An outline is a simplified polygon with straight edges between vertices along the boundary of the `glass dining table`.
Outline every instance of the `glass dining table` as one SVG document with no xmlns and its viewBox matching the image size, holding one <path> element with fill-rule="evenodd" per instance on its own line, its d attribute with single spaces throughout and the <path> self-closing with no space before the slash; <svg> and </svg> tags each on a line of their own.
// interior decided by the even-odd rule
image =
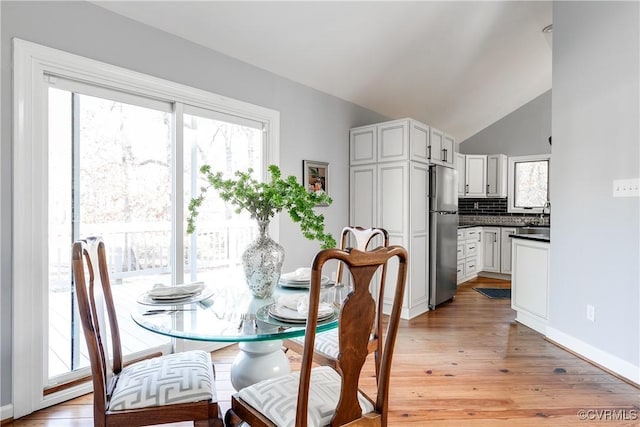
<svg viewBox="0 0 640 427">
<path fill-rule="evenodd" d="M 199 295 L 179 301 L 153 301 L 144 294 L 139 297 L 137 307 L 131 314 L 134 322 L 146 330 L 174 338 L 222 343 L 239 343 L 240 350 L 231 367 L 230 377 L 233 387 L 237 390 L 265 379 L 276 377 L 290 372 L 289 361 L 282 348 L 283 339 L 303 336 L 305 332 L 304 319 L 296 319 L 292 322 L 272 317 L 269 310 L 274 305 L 279 306 L 280 301 L 296 298 L 308 301 L 308 289 L 277 287 L 272 297 L 261 299 L 253 297 L 249 292 L 245 284 L 240 282 L 231 286 L 227 283 L 209 283 Z M 316 332 L 323 332 L 337 327 L 339 309 L 333 305 L 333 313 L 319 321 Z M 321 299 L 327 300 L 332 289 L 332 284 L 328 284 L 321 292 Z"/>
</svg>

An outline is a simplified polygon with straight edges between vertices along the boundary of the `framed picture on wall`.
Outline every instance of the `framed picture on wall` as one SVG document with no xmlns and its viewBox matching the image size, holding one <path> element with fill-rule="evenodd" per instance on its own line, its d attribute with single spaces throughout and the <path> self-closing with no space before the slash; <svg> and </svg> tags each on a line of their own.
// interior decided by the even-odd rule
<svg viewBox="0 0 640 427">
<path fill-rule="evenodd" d="M 303 183 L 309 192 L 323 192 L 329 195 L 328 191 L 329 175 L 329 163 L 325 162 L 312 161 L 308 160 L 303 160 Z M 327 206 L 325 203 L 323 206 Z"/>
</svg>

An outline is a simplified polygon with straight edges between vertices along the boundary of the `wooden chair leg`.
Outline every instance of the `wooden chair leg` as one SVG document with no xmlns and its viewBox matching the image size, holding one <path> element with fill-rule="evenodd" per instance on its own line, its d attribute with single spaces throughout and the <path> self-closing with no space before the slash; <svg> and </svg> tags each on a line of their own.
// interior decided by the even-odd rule
<svg viewBox="0 0 640 427">
<path fill-rule="evenodd" d="M 208 419 L 204 420 L 194 420 L 194 427 L 224 427 L 224 425 L 220 411 L 220 409 L 217 403 L 209 404 Z"/>
<path fill-rule="evenodd" d="M 225 426 L 228 427 L 234 427 L 239 426 L 243 424 L 243 420 L 238 417 L 233 410 L 234 409 L 230 409 L 226 412 L 224 422 L 225 420 Z"/>
</svg>

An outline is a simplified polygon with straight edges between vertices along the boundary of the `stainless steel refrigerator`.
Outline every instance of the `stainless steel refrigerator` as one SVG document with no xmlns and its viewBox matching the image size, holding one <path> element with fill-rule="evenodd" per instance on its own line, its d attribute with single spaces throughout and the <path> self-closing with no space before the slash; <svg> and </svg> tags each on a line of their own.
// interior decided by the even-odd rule
<svg viewBox="0 0 640 427">
<path fill-rule="evenodd" d="M 458 222 L 457 173 L 455 169 L 437 165 L 430 166 L 429 201 L 430 242 L 429 247 L 429 309 L 435 309 L 437 305 L 454 298 L 457 287 L 457 232 Z"/>
</svg>

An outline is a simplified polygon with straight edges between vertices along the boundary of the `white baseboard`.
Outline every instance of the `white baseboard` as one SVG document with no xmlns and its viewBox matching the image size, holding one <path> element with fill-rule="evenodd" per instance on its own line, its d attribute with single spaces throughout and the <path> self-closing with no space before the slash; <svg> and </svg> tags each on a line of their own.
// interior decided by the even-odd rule
<svg viewBox="0 0 640 427">
<path fill-rule="evenodd" d="M 616 374 L 636 384 L 640 384 L 640 367 L 617 357 L 558 330 L 547 326 L 546 335 L 548 339 L 564 347 Z"/>
<path fill-rule="evenodd" d="M 13 417 L 13 405 L 11 404 L 6 404 L 8 405 L 1 406 L 0 409 L 0 421 L 3 421 L 9 419 Z"/>
</svg>

